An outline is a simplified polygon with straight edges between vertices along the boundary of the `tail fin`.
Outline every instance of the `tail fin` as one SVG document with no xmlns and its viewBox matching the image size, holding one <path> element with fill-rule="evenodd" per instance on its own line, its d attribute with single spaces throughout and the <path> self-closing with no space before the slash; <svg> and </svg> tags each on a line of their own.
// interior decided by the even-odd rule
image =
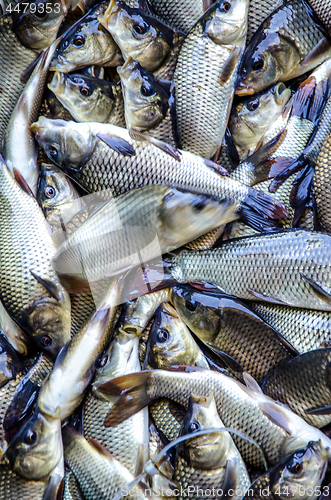
<svg viewBox="0 0 331 500">
<path fill-rule="evenodd" d="M 113 405 L 104 422 L 105 427 L 112 427 L 117 425 L 129 418 L 152 402 L 153 397 L 148 394 L 149 383 L 152 372 L 150 371 L 142 371 L 142 372 L 126 375 L 112 380 L 103 384 L 99 388 L 99 390 L 105 397 L 110 396 L 119 396 L 118 401 Z"/>
<path fill-rule="evenodd" d="M 240 216 L 241 220 L 249 225 L 254 229 L 261 231 L 265 231 L 275 229 L 279 227 L 279 225 L 273 221 L 280 219 L 285 219 L 288 215 L 288 210 L 282 203 L 261 191 L 249 187 L 248 195 L 242 204 L 240 211 Z"/>
</svg>

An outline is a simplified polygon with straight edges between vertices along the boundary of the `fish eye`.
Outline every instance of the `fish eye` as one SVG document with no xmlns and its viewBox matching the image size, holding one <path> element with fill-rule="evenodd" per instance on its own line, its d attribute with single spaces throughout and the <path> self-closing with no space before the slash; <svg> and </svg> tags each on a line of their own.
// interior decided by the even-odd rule
<svg viewBox="0 0 331 500">
<path fill-rule="evenodd" d="M 169 332 L 163 329 L 160 329 L 157 333 L 156 338 L 157 342 L 164 343 L 168 340 L 169 336 Z"/>
<path fill-rule="evenodd" d="M 148 24 L 143 21 L 139 22 L 141 23 L 136 23 L 133 25 L 133 29 L 137 34 L 142 35 L 146 33 L 149 29 L 149 28 Z"/>
<path fill-rule="evenodd" d="M 219 7 L 219 11 L 226 13 L 230 11 L 231 7 L 231 3 L 227 1 L 224 1 Z"/>
<path fill-rule="evenodd" d="M 106 355 L 102 355 L 97 364 L 97 368 L 101 368 L 105 366 L 108 360 L 108 356 Z"/>
<path fill-rule="evenodd" d="M 301 462 L 295 462 L 293 463 L 288 465 L 288 467 L 287 467 L 290 473 L 295 474 L 297 474 L 301 472 L 303 468 L 303 463 Z"/>
<path fill-rule="evenodd" d="M 247 103 L 247 109 L 250 111 L 254 111 L 258 109 L 260 103 L 259 98 L 255 98 L 257 99 L 252 100 Z"/>
<path fill-rule="evenodd" d="M 44 347 L 49 347 L 52 343 L 52 339 L 48 336 L 44 336 L 42 337 L 41 337 L 40 341 L 40 345 Z"/>
<path fill-rule="evenodd" d="M 191 433 L 198 431 L 200 428 L 200 424 L 198 422 L 194 421 L 188 426 L 188 432 Z"/>
<path fill-rule="evenodd" d="M 34 14 L 39 18 L 41 19 L 45 17 L 46 17 L 47 13 L 45 9 L 44 10 L 40 9 L 37 9 Z"/>
<path fill-rule="evenodd" d="M 24 438 L 24 442 L 30 445 L 36 442 L 37 436 L 36 432 L 32 430 L 28 430 Z"/>
<path fill-rule="evenodd" d="M 141 87 L 141 93 L 142 95 L 147 97 L 151 96 L 155 93 L 152 85 L 147 82 L 144 82 Z"/>
<path fill-rule="evenodd" d="M 74 38 L 73 42 L 76 47 L 82 47 L 85 43 L 85 37 L 82 35 L 78 35 Z"/>
<path fill-rule="evenodd" d="M 89 97 L 91 94 L 91 92 L 89 88 L 87 87 L 81 87 L 80 90 L 81 95 L 83 95 L 85 97 Z"/>
<path fill-rule="evenodd" d="M 192 302 L 187 300 L 185 304 L 186 309 L 191 312 L 194 312 L 195 311 L 197 306 L 196 305 L 196 304 Z"/>
<path fill-rule="evenodd" d="M 49 155 L 55 160 L 59 159 L 58 158 L 58 152 L 57 148 L 56 148 L 53 146 L 52 145 L 49 149 Z"/>
<path fill-rule="evenodd" d="M 264 63 L 262 59 L 258 59 L 255 63 L 254 61 L 253 68 L 253 70 L 256 71 L 261 71 L 264 65 Z"/>
<path fill-rule="evenodd" d="M 45 196 L 48 198 L 53 198 L 55 195 L 55 189 L 53 187 L 49 186 L 45 189 Z"/>
</svg>

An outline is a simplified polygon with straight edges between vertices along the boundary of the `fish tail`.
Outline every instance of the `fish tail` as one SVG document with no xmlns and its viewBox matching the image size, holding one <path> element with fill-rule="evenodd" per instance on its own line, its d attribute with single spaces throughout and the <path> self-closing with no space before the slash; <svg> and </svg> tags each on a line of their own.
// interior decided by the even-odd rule
<svg viewBox="0 0 331 500">
<path fill-rule="evenodd" d="M 240 216 L 241 220 L 249 225 L 253 228 L 259 231 L 263 231 L 276 229 L 280 226 L 275 221 L 279 219 L 283 219 L 287 217 L 288 211 L 286 207 L 279 201 L 262 192 L 249 187 L 248 195 L 242 204 L 240 211 Z"/>
<path fill-rule="evenodd" d="M 119 398 L 108 413 L 104 422 L 105 427 L 114 427 L 130 417 L 151 403 L 153 399 L 148 393 L 148 388 L 151 375 L 151 371 L 142 371 L 142 372 L 126 375 L 112 380 L 103 384 L 99 387 L 99 391 L 105 396 L 111 396 L 109 397 L 119 396 Z"/>
</svg>

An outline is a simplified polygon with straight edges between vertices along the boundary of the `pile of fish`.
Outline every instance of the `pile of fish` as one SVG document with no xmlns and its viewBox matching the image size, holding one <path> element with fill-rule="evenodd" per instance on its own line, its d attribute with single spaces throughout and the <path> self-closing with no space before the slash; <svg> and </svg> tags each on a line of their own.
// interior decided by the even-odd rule
<svg viewBox="0 0 331 500">
<path fill-rule="evenodd" d="M 331 0 L 103 0 L 0 0 L 0 500 L 23 500 L 218 499 L 325 500 L 331 496 L 331 157 Z"/>
</svg>

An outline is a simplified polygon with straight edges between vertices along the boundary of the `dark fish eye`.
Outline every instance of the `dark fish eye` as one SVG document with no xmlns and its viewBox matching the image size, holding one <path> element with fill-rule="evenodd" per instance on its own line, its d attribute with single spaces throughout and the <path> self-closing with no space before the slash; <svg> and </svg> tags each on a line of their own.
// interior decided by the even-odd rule
<svg viewBox="0 0 331 500">
<path fill-rule="evenodd" d="M 48 347 L 52 344 L 52 340 L 51 338 L 47 336 L 42 336 L 44 337 L 41 337 L 40 341 L 40 345 L 44 347 Z"/>
<path fill-rule="evenodd" d="M 53 187 L 49 186 L 45 189 L 45 196 L 48 198 L 53 198 L 55 195 L 55 189 Z"/>
<path fill-rule="evenodd" d="M 256 61 L 253 65 L 253 70 L 256 71 L 261 71 L 264 65 L 264 63 L 262 59 L 260 59 Z"/>
<path fill-rule="evenodd" d="M 91 92 L 89 88 L 87 87 L 81 87 L 80 90 L 81 95 L 83 95 L 85 97 L 89 97 L 91 94 Z"/>
<path fill-rule="evenodd" d="M 302 462 L 294 462 L 296 463 L 289 464 L 287 468 L 288 468 L 289 472 L 293 474 L 297 474 L 301 472 L 303 467 L 303 466 Z"/>
<path fill-rule="evenodd" d="M 43 10 L 38 9 L 35 11 L 35 15 L 39 18 L 41 19 L 42 18 L 46 17 L 47 13 L 45 9 Z"/>
<path fill-rule="evenodd" d="M 193 421 L 188 427 L 188 432 L 191 433 L 198 431 L 200 428 L 200 424 L 197 422 Z"/>
<path fill-rule="evenodd" d="M 258 109 L 259 107 L 260 102 L 258 98 L 257 98 L 253 100 L 248 102 L 247 105 L 247 109 L 250 111 L 254 111 Z"/>
<path fill-rule="evenodd" d="M 76 47 L 80 47 L 84 45 L 85 43 L 85 37 L 83 35 L 79 35 L 74 38 L 73 42 Z"/>
<path fill-rule="evenodd" d="M 227 1 L 225 1 L 219 6 L 219 10 L 222 12 L 225 12 L 226 13 L 230 11 L 231 7 L 231 3 Z"/>
<path fill-rule="evenodd" d="M 143 21 L 139 22 L 141 23 L 136 23 L 133 25 L 133 29 L 137 34 L 142 35 L 146 33 L 149 29 L 149 28 L 148 24 Z"/>
<path fill-rule="evenodd" d="M 32 430 L 28 430 L 24 438 L 24 442 L 27 444 L 32 444 L 36 442 L 37 436 L 36 432 Z"/>
<path fill-rule="evenodd" d="M 147 82 L 146 82 L 142 84 L 141 89 L 141 93 L 142 95 L 147 97 L 151 96 L 155 93 L 152 85 Z"/>
<path fill-rule="evenodd" d="M 196 304 L 190 301 L 186 301 L 185 305 L 187 310 L 191 312 L 194 312 L 195 311 L 197 306 L 196 305 Z"/>
<path fill-rule="evenodd" d="M 108 360 L 108 356 L 107 355 L 103 355 L 99 360 L 97 366 L 97 368 L 101 368 L 105 366 Z"/>
<path fill-rule="evenodd" d="M 157 333 L 156 338 L 157 342 L 164 343 L 168 340 L 169 336 L 169 332 L 163 329 L 160 329 Z"/>
<path fill-rule="evenodd" d="M 49 155 L 55 160 L 59 159 L 58 158 L 58 150 L 53 146 L 52 145 L 49 149 Z"/>
</svg>

